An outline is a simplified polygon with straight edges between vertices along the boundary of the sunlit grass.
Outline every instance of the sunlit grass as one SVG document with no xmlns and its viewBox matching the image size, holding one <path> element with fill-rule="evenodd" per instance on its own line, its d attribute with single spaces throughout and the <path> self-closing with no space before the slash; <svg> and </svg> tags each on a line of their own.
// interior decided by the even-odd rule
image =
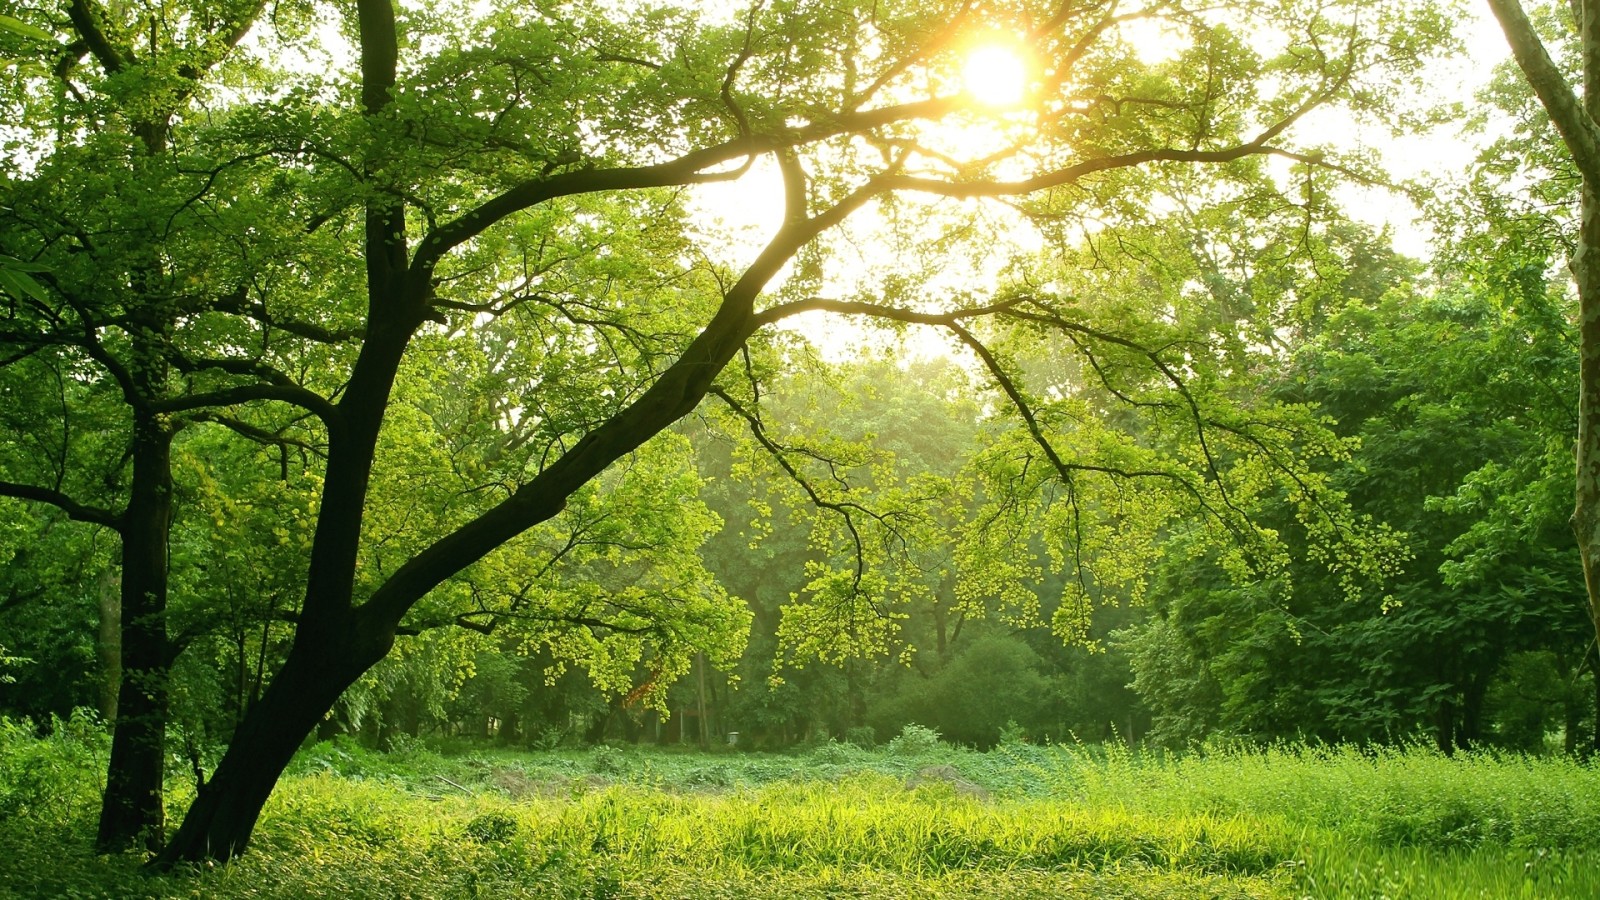
<svg viewBox="0 0 1600 900">
<path fill-rule="evenodd" d="M 806 754 L 691 754 L 612 749 L 531 754 L 484 750 L 446 757 L 420 749 L 384 757 L 345 743 L 319 745 L 303 753 L 267 808 L 250 853 L 233 865 L 162 879 L 142 875 L 136 858 L 96 858 L 90 851 L 95 791 L 72 787 L 92 775 L 93 742 L 37 741 L 9 731 L 0 752 L 0 805 L 14 814 L 0 821 L 0 896 L 133 897 L 565 897 L 580 898 L 1281 897 L 1600 897 L 1600 780 L 1594 768 L 1567 760 L 1482 756 L 1447 759 L 1424 750 L 1366 752 L 1344 749 L 1221 750 L 1164 759 L 1117 748 L 1012 746 L 986 754 L 943 748 L 898 756 L 830 744 Z M 908 788 L 906 776 L 930 765 L 951 766 L 969 786 L 936 779 Z M 174 816 L 185 799 L 175 776 Z"/>
</svg>

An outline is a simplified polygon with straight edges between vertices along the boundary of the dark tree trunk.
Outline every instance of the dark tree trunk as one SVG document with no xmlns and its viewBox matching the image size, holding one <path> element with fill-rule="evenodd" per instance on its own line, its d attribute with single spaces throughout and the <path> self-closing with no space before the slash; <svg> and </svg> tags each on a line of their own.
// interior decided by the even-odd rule
<svg viewBox="0 0 1600 900">
<path fill-rule="evenodd" d="M 1463 693 L 1461 711 L 1461 723 L 1458 732 L 1457 745 L 1464 750 L 1474 749 L 1482 739 L 1482 711 L 1489 682 L 1489 676 L 1498 666 L 1484 668 L 1482 677 L 1474 677 L 1468 681 Z"/>
<path fill-rule="evenodd" d="M 393 636 L 369 633 L 353 620 L 343 628 L 302 628 L 287 661 L 242 722 L 210 781 L 203 786 L 172 840 L 153 862 L 157 868 L 169 868 L 176 863 L 231 859 L 246 848 L 259 814 L 279 777 L 303 741 L 332 708 L 340 695 L 387 652 Z"/>
<path fill-rule="evenodd" d="M 1591 670 L 1591 678 L 1594 700 L 1594 728 L 1589 748 L 1591 753 L 1600 754 L 1600 659 Z"/>
<path fill-rule="evenodd" d="M 139 847 L 152 852 L 160 849 L 164 838 L 164 810 L 162 795 L 171 653 L 166 627 L 168 527 L 171 518 L 170 433 L 154 415 L 142 411 L 135 415 L 132 488 L 124 522 L 121 603 L 121 683 L 96 845 L 104 853 Z"/>
<path fill-rule="evenodd" d="M 1437 708 L 1435 725 L 1436 745 L 1440 752 L 1447 756 L 1453 755 L 1455 751 L 1455 703 L 1450 700 L 1442 700 Z"/>
</svg>

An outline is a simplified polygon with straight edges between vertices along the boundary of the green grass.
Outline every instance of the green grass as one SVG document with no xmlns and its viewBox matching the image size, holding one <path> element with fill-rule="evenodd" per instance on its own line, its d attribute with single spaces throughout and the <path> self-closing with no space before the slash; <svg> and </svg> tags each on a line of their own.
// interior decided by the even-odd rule
<svg viewBox="0 0 1600 900">
<path fill-rule="evenodd" d="M 136 856 L 98 858 L 89 850 L 104 738 L 90 729 L 65 728 L 50 740 L 34 740 L 21 729 L 0 727 L 0 895 L 25 897 L 137 897 L 918 898 L 940 897 L 1317 898 L 1600 898 L 1600 771 L 1570 761 L 1482 755 L 1446 759 L 1421 749 L 1379 752 L 1288 747 L 1157 758 L 1119 748 L 1010 746 L 987 754 L 944 748 L 899 755 L 831 745 L 804 754 L 696 754 L 611 748 L 534 754 L 479 749 L 443 754 L 420 748 L 384 756 L 341 741 L 303 751 L 262 817 L 251 852 L 232 865 L 161 878 L 142 875 Z M 938 780 L 908 788 L 907 777 L 931 765 L 950 766 L 983 791 Z M 173 817 L 187 799 L 175 773 Z"/>
</svg>

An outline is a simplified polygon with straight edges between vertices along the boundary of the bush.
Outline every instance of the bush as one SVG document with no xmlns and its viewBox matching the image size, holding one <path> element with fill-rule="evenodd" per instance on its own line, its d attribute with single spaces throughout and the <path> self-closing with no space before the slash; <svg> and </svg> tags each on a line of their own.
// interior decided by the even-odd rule
<svg viewBox="0 0 1600 900">
<path fill-rule="evenodd" d="M 37 737 L 29 724 L 0 717 L 0 818 L 19 817 L 56 824 L 68 822 L 77 812 L 97 808 L 103 777 L 103 768 L 108 749 L 108 739 L 97 716 L 90 710 L 77 710 L 69 720 L 62 720 L 53 716 L 48 737 Z"/>
<path fill-rule="evenodd" d="M 519 824 L 515 817 L 504 811 L 492 811 L 475 816 L 465 825 L 464 832 L 469 839 L 482 844 L 504 843 L 512 839 L 519 829 Z"/>
<path fill-rule="evenodd" d="M 891 740 L 887 746 L 890 753 L 899 756 L 913 756 L 933 751 L 941 746 L 941 735 L 933 729 L 913 723 L 903 726 L 900 735 Z"/>
<path fill-rule="evenodd" d="M 623 751 L 617 748 L 602 744 L 592 748 L 590 768 L 594 773 L 608 775 L 619 775 L 625 772 L 627 768 L 627 759 Z"/>
</svg>

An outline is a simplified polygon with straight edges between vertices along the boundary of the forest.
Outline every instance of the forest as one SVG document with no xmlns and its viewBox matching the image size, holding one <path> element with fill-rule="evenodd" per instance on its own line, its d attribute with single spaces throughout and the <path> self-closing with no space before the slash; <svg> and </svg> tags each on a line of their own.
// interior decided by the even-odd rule
<svg viewBox="0 0 1600 900">
<path fill-rule="evenodd" d="M 0 892 L 27 896 L 996 896 L 1595 896 L 1600 881 L 1600 7 L 1592 0 L 721 0 L 0 0 L 0 858 Z"/>
</svg>

